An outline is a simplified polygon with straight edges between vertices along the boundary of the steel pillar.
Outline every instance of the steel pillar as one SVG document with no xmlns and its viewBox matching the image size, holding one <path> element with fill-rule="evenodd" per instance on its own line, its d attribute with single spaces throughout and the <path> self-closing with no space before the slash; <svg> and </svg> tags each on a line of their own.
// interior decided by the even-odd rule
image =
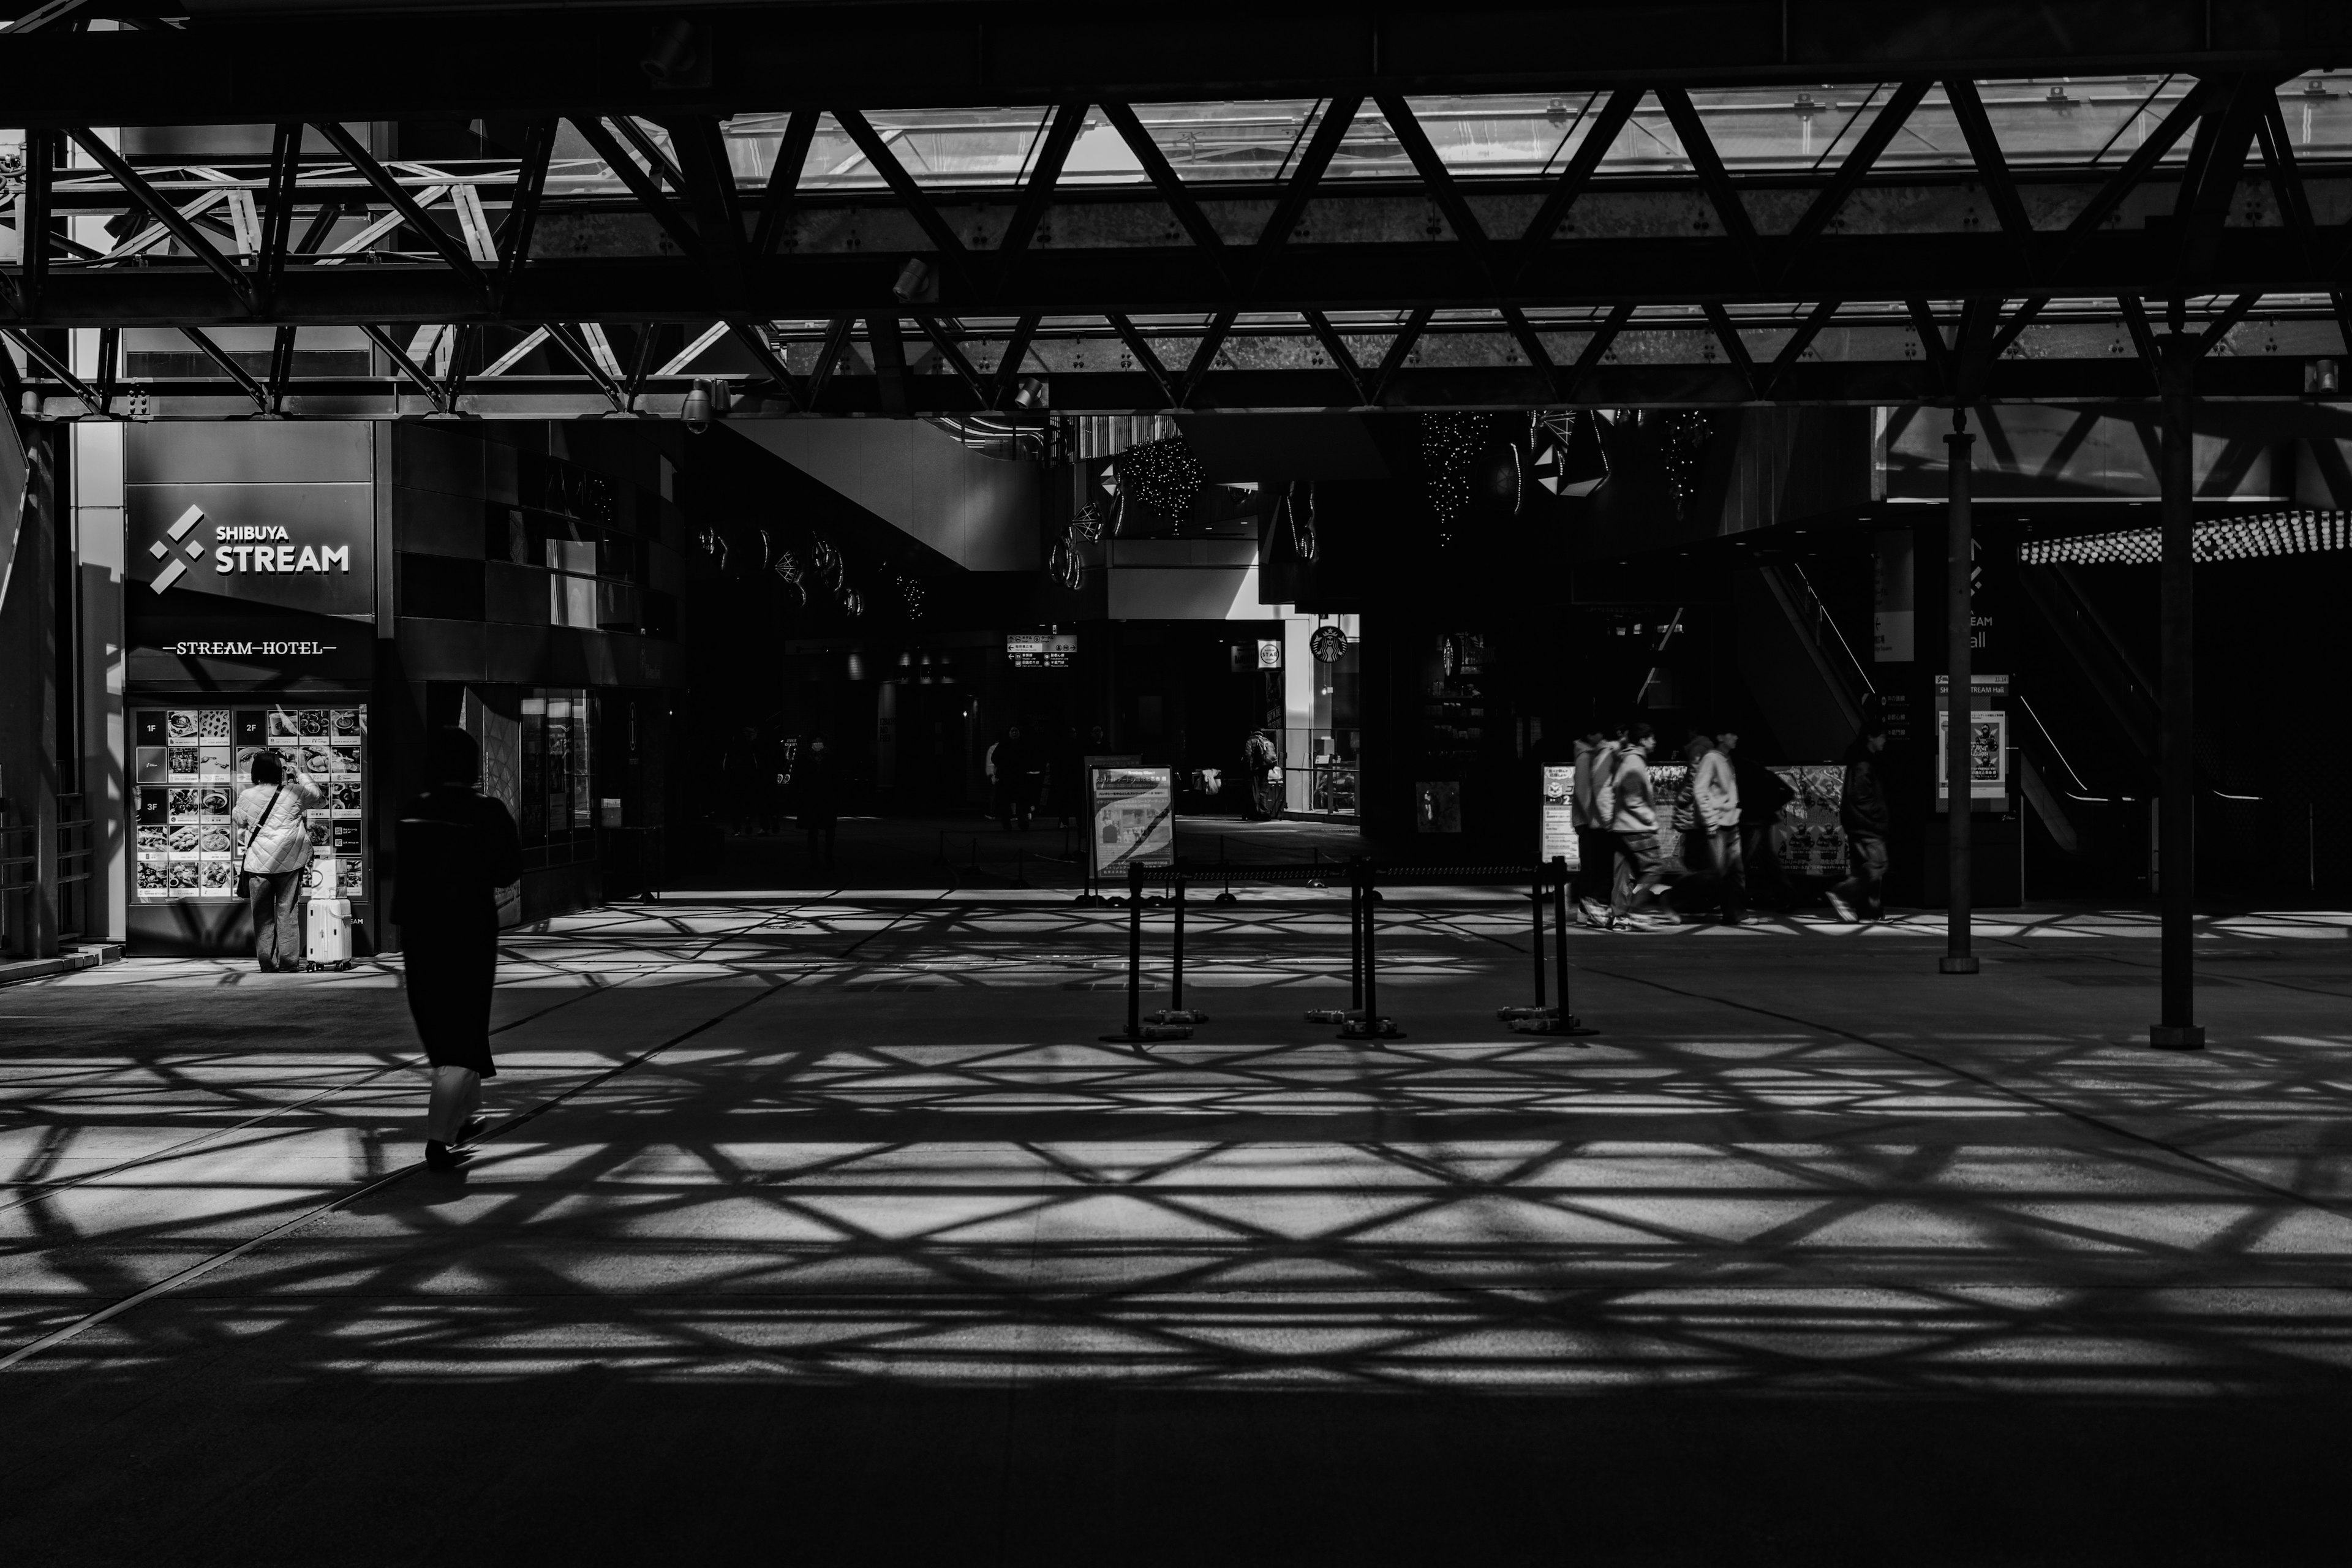
<svg viewBox="0 0 2352 1568">
<path fill-rule="evenodd" d="M 2158 363 L 2162 434 L 2161 458 L 2160 681 L 2158 868 L 2161 916 L 2161 1018 L 2149 1028 L 2149 1044 L 2158 1049 L 2202 1049 L 2206 1032 L 2194 1020 L 2193 967 L 2194 854 L 2194 763 L 2193 389 L 2194 343 L 2177 331 L 2160 340 Z"/>
<path fill-rule="evenodd" d="M 1953 410 L 1953 431 L 1945 437 L 1948 453 L 1948 547 L 1946 611 L 1948 679 L 1945 769 L 1947 783 L 1948 879 L 1948 951 L 1938 963 L 1939 973 L 1971 974 L 1979 972 L 1979 962 L 1971 950 L 1972 891 L 1972 774 L 1971 759 L 1973 609 L 1973 557 L 1970 467 L 1974 437 L 1966 432 L 1966 409 Z"/>
</svg>

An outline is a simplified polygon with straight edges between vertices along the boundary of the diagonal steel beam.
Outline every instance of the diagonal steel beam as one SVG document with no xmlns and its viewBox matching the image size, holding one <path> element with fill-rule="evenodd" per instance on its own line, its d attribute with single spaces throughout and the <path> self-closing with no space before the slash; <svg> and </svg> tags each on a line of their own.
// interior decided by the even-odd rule
<svg viewBox="0 0 2352 1568">
<path fill-rule="evenodd" d="M 1165 406 L 1173 407 L 1180 405 L 1181 401 L 1171 375 L 1129 317 L 1123 314 L 1109 314 L 1105 318 L 1125 344 L 1139 367 L 1150 376 L 1161 393 Z"/>
<path fill-rule="evenodd" d="M 2162 356 L 2158 342 L 2140 299 L 2136 296 L 2118 296 L 2117 300 L 2118 309 L 2135 345 L 2139 361 L 2153 381 L 2159 375 Z"/>
<path fill-rule="evenodd" d="M 2224 310 L 2210 322 L 2195 342 L 2194 353 L 2200 358 L 2210 353 L 2261 301 L 2263 295 L 2257 291 L 2240 294 Z"/>
<path fill-rule="evenodd" d="M 558 129 L 556 121 L 539 121 L 530 126 L 509 212 L 499 237 L 499 253 L 494 296 L 497 307 L 502 313 L 509 306 L 518 275 L 528 262 Z"/>
<path fill-rule="evenodd" d="M 397 180 L 374 159 L 341 123 L 331 121 L 313 122 L 323 137 L 379 193 L 407 226 L 415 228 L 453 270 L 487 299 L 490 286 L 460 237 L 450 235 L 431 220 Z"/>
<path fill-rule="evenodd" d="M 1383 94 L 1375 102 L 1459 240 L 1474 248 L 1484 269 L 1487 268 L 1486 231 L 1402 95 Z"/>
<path fill-rule="evenodd" d="M 268 192 L 268 205 L 258 263 L 258 296 L 266 302 L 273 302 L 284 274 L 296 198 L 303 127 L 299 122 L 281 123 L 275 126 Z"/>
<path fill-rule="evenodd" d="M 1370 379 L 1365 397 L 1367 404 L 1377 406 L 1381 404 L 1397 374 L 1408 363 L 1433 312 L 1429 307 L 1414 309 L 1402 324 Z"/>
<path fill-rule="evenodd" d="M 1262 251 L 1283 244 L 1292 232 L 1341 143 L 1362 100 L 1361 95 L 1343 95 L 1331 98 L 1293 174 L 1285 184 L 1256 243 Z"/>
<path fill-rule="evenodd" d="M 1840 301 L 1825 300 L 1815 306 L 1777 353 L 1760 377 L 1759 395 L 1769 399 L 1774 397 L 1789 374 L 1800 362 L 1821 331 L 1831 323 L 1840 307 Z"/>
<path fill-rule="evenodd" d="M 416 385 L 434 403 L 436 409 L 441 409 L 441 388 L 428 372 L 410 360 L 405 351 L 389 332 L 379 325 L 362 324 L 362 331 L 373 343 L 386 353 L 397 373 Z M 595 374 L 592 365 L 589 374 Z"/>
<path fill-rule="evenodd" d="M 838 316 L 831 321 L 808 380 L 804 395 L 804 405 L 814 411 L 820 395 L 847 347 L 855 318 Z"/>
<path fill-rule="evenodd" d="M 101 168 L 202 263 L 229 285 L 242 306 L 250 313 L 255 303 L 252 282 L 246 273 L 215 247 L 176 206 L 144 179 L 113 149 L 89 131 L 77 128 L 67 132 Z M 26 250 L 27 258 L 40 255 L 45 262 L 45 247 L 37 246 Z M 28 141 L 28 181 L 32 174 L 31 145 Z"/>
<path fill-rule="evenodd" d="M 2025 299 L 1993 336 L 1989 357 L 1997 360 L 2012 346 L 2049 302 L 2048 296 L 2032 296 Z"/>
<path fill-rule="evenodd" d="M 1615 89 L 1600 110 L 1590 132 L 1563 169 L 1519 239 L 1523 250 L 1522 271 L 1532 259 L 1533 250 L 1549 241 L 1639 106 L 1644 89 L 1631 87 Z"/>
<path fill-rule="evenodd" d="M 718 299 L 727 308 L 740 308 L 749 295 L 748 257 L 740 201 L 720 130 L 716 120 L 706 116 L 664 120 L 679 160 L 680 185 L 690 205 Z"/>
<path fill-rule="evenodd" d="M 1213 253 L 1223 250 L 1224 242 L 1130 106 L 1125 102 L 1105 101 L 1101 106 L 1107 117 L 1137 158 L 1145 174 L 1197 247 Z"/>
<path fill-rule="evenodd" d="M 2203 275 L 2211 263 L 2261 120 L 2263 100 L 2275 100 L 2271 81 L 2248 74 L 2234 79 L 2216 114 L 2207 120 L 2212 134 L 2205 142 L 2193 181 L 2184 178 L 2176 212 L 2179 254 L 2176 268 L 2177 287 Z"/>
<path fill-rule="evenodd" d="M 771 348 L 758 324 L 750 321 L 730 320 L 727 323 L 730 334 L 776 384 L 787 405 L 799 405 L 798 383 L 782 359 Z M 634 399 L 634 385 L 628 395 Z"/>
<path fill-rule="evenodd" d="M 575 118 L 573 123 L 603 160 L 608 164 L 682 252 L 700 262 L 705 253 L 702 237 L 681 207 L 625 151 L 599 118 Z"/>
<path fill-rule="evenodd" d="M 40 343 L 30 331 L 14 328 L 0 328 L 0 335 L 4 335 L 25 353 L 29 361 L 38 364 L 84 404 L 89 412 L 99 415 L 107 411 L 104 401 L 97 391 L 72 371 L 69 365 Z"/>
<path fill-rule="evenodd" d="M 1928 304 L 1925 300 L 1913 299 L 1904 301 L 1922 346 L 1922 352 L 1938 379 L 1948 384 L 1954 379 L 1953 353 Z"/>
<path fill-rule="evenodd" d="M 595 353 L 572 322 L 546 322 L 547 332 L 596 384 L 616 410 L 625 412 L 628 406 L 625 390 L 604 371 Z"/>
<path fill-rule="evenodd" d="M 668 183 L 672 189 L 683 195 L 688 195 L 688 186 L 680 163 L 672 160 L 648 134 L 630 113 L 619 113 L 610 116 L 610 123 L 646 161 L 653 176 Z M 673 131 L 673 146 L 677 145 Z"/>
<path fill-rule="evenodd" d="M 1200 391 L 1202 382 L 1213 367 L 1237 318 L 1237 312 L 1229 310 L 1216 313 L 1186 367 L 1177 406 L 1188 406 Z"/>
<path fill-rule="evenodd" d="M 1973 80 L 1955 77 L 1944 82 L 1947 95 L 1977 170 L 1985 185 L 2003 231 L 2023 242 L 2030 242 L 2035 232 L 2024 207 L 2003 153 Z"/>
<path fill-rule="evenodd" d="M 1360 405 L 1368 402 L 1365 375 L 1324 312 L 1309 310 L 1301 314 L 1326 353 L 1347 379 Z"/>
<path fill-rule="evenodd" d="M 1752 266 L 1756 249 L 1756 233 L 1753 223 L 1687 92 L 1679 87 L 1662 87 L 1654 90 L 1682 142 L 1684 151 L 1726 230 Z"/>
<path fill-rule="evenodd" d="M 1507 330 L 1529 363 L 1541 376 L 1553 396 L 1558 396 L 1559 388 L 1557 367 L 1522 310 L 1516 305 L 1503 304 L 1498 310 Z"/>
<path fill-rule="evenodd" d="M 772 255 L 790 227 L 800 178 L 822 116 L 815 109 L 794 110 L 778 147 L 776 160 L 771 169 L 751 247 L 753 263 Z"/>
<path fill-rule="evenodd" d="M 226 351 L 205 333 L 194 327 L 184 325 L 176 329 L 208 359 L 243 390 L 255 403 L 258 411 L 265 414 L 274 412 L 274 406 L 270 393 Z"/>
<path fill-rule="evenodd" d="M 1013 256 L 1026 249 L 1043 219 L 1069 153 L 1087 123 L 1087 107 L 1084 102 L 1072 102 L 1056 109 L 1014 213 L 999 245 L 1000 255 Z"/>
<path fill-rule="evenodd" d="M 2258 143 L 2278 202 L 2289 227 L 2296 237 L 2305 268 L 2319 268 L 2330 282 L 2330 309 L 2345 344 L 2352 348 L 2352 300 L 2336 280 L 2341 278 L 2349 253 L 2323 258 L 2321 243 L 2306 188 L 2274 92 L 2267 97 L 2257 130 Z"/>
<path fill-rule="evenodd" d="M 966 254 L 964 246 L 929 195 L 910 175 L 863 114 L 855 110 L 835 109 L 834 116 L 924 231 L 943 258 L 960 267 Z"/>
<path fill-rule="evenodd" d="M 2117 172 L 2069 224 L 2053 265 L 2062 267 L 2086 237 L 2098 230 L 2168 152 L 2189 125 L 2200 122 L 2217 94 L 2213 81 L 2200 80 L 2176 104 Z"/>
<path fill-rule="evenodd" d="M 909 371 L 900 323 L 896 314 L 878 314 L 866 318 L 868 345 L 877 379 L 877 390 L 883 412 L 891 418 L 911 417 L 912 403 Z"/>
<path fill-rule="evenodd" d="M 966 356 L 940 321 L 927 313 L 915 313 L 913 318 L 940 353 L 941 357 L 964 383 L 981 406 L 988 406 L 991 391 L 986 380 Z"/>
<path fill-rule="evenodd" d="M 1042 318 L 1033 314 L 1020 317 L 993 374 L 991 390 L 985 404 L 992 408 L 1002 408 L 1008 403 L 1019 378 L 1020 369 Z"/>
<path fill-rule="evenodd" d="M 1739 336 L 1735 324 L 1723 306 L 1717 301 L 1707 301 L 1701 307 L 1727 358 L 1752 397 L 1760 392 L 1757 369 L 1753 357 Z"/>
<path fill-rule="evenodd" d="M 1631 302 L 1622 302 L 1614 306 L 1588 341 L 1564 379 L 1561 393 L 1562 401 L 1575 402 L 1585 381 L 1599 366 L 1634 313 L 1635 307 Z"/>
<path fill-rule="evenodd" d="M 1842 163 L 1830 182 L 1783 239 L 1780 275 L 1785 279 L 1794 273 L 1927 94 L 1930 84 L 1922 79 L 1901 82 Z"/>
</svg>

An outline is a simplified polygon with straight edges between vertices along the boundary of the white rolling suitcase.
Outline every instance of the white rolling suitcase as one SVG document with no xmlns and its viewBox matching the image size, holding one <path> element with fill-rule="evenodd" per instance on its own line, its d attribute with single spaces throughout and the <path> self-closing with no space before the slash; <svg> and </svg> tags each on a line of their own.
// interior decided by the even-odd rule
<svg viewBox="0 0 2352 1568">
<path fill-rule="evenodd" d="M 313 969 L 333 968 L 347 969 L 352 965 L 351 900 L 339 898 L 313 899 L 306 901 L 306 967 Z"/>
</svg>

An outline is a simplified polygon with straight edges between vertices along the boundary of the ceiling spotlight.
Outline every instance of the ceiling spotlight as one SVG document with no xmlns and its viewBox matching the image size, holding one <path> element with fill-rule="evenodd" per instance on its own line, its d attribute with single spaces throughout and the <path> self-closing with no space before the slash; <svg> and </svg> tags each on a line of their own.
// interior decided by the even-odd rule
<svg viewBox="0 0 2352 1568">
<path fill-rule="evenodd" d="M 910 258 L 906 261 L 892 286 L 893 296 L 902 303 L 934 300 L 937 297 L 934 274 L 931 268 L 919 258 Z"/>
</svg>

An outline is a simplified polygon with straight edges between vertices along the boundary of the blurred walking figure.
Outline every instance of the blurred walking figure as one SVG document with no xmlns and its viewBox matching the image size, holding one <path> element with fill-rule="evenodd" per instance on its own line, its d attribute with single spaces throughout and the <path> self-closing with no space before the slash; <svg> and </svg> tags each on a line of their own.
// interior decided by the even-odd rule
<svg viewBox="0 0 2352 1568">
<path fill-rule="evenodd" d="M 1739 842 L 1738 872 L 1745 908 L 1766 908 L 1786 914 L 1796 903 L 1779 858 L 1777 835 L 1782 808 L 1795 797 L 1795 792 L 1778 773 L 1738 750 L 1740 737 L 1733 731 L 1720 732 L 1717 745 L 1730 757 L 1738 805 Z"/>
<path fill-rule="evenodd" d="M 834 872 L 840 791 L 837 766 L 824 736 L 814 736 L 803 749 L 793 776 L 792 795 L 798 826 L 806 834 L 811 874 Z"/>
<path fill-rule="evenodd" d="M 1024 742 L 1020 726 L 1008 726 L 1003 740 L 992 749 L 992 761 L 1007 830 L 1026 830 L 1034 813 L 1039 783 L 1040 764 L 1032 748 Z"/>
<path fill-rule="evenodd" d="M 1743 917 L 1738 789 L 1734 770 L 1719 739 L 1696 734 L 1685 748 L 1691 765 L 1686 797 L 1693 825 L 1685 829 L 1684 861 L 1693 877 L 1683 885 L 1695 903 L 1714 900 L 1725 923 L 1738 924 Z"/>
<path fill-rule="evenodd" d="M 1841 819 L 1847 834 L 1850 877 L 1827 891 L 1827 899 L 1841 921 L 1884 920 L 1883 885 L 1888 868 L 1889 810 L 1879 760 L 1886 741 L 1883 723 L 1872 720 L 1849 749 L 1843 784 Z"/>
<path fill-rule="evenodd" d="M 497 889 L 520 880 L 521 856 L 516 825 L 503 802 L 478 794 L 479 752 L 472 737 L 460 729 L 436 731 L 428 742 L 428 788 L 404 805 L 397 818 L 394 921 L 402 931 L 410 1010 L 433 1072 L 426 1132 L 426 1161 L 435 1169 L 451 1169 L 462 1162 L 457 1149 L 477 1128 L 481 1080 L 498 1072 L 487 1041 L 497 958 Z"/>
<path fill-rule="evenodd" d="M 1596 727 L 1576 741 L 1572 767 L 1571 820 L 1579 848 L 1579 868 L 1574 879 L 1576 900 L 1581 922 L 1597 928 L 1609 924 L 1616 845 L 1609 828 L 1614 803 L 1611 784 L 1622 729 L 1606 732 Z"/>
<path fill-rule="evenodd" d="M 232 826 L 244 831 L 240 862 L 254 929 L 256 960 L 261 972 L 296 973 L 302 964 L 302 934 L 299 899 L 313 850 L 306 813 L 324 798 L 325 791 L 297 763 L 289 781 L 279 753 L 266 749 L 256 753 L 251 763 L 252 785 L 241 794 L 232 812 Z"/>
<path fill-rule="evenodd" d="M 1279 750 L 1269 730 L 1262 729 L 1253 731 L 1244 744 L 1244 773 L 1250 792 L 1250 805 L 1244 817 L 1252 821 L 1272 820 L 1280 815 L 1282 784 Z"/>
<path fill-rule="evenodd" d="M 1635 930 L 1678 923 L 1659 901 L 1664 887 L 1655 805 L 1646 756 L 1654 741 L 1654 730 L 1645 721 L 1630 725 L 1612 773 L 1612 810 L 1610 823 L 1620 865 L 1612 890 L 1612 929 Z"/>
</svg>

